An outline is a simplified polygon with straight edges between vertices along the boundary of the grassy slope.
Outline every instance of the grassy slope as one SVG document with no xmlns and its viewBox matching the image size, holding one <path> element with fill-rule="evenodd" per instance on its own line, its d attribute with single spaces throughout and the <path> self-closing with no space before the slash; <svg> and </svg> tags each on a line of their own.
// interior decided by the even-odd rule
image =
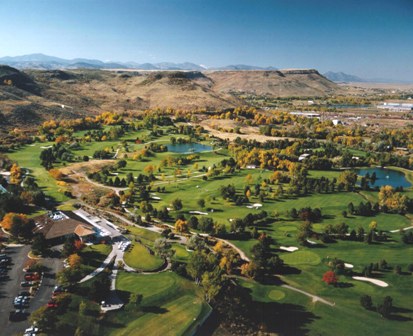
<svg viewBox="0 0 413 336">
<path fill-rule="evenodd" d="M 91 272 L 100 266 L 112 250 L 112 246 L 105 244 L 98 244 L 96 245 L 88 246 L 83 249 L 78 253 L 83 259 L 82 266 L 82 270 L 84 270 L 84 273 L 87 274 Z"/>
<path fill-rule="evenodd" d="M 136 314 L 128 312 L 114 316 L 113 322 L 124 324 L 124 328 L 110 330 L 110 335 L 182 335 L 190 328 L 193 323 L 194 319 L 198 319 L 208 312 L 208 306 L 203 302 L 199 288 L 192 283 L 171 272 L 162 273 L 151 275 L 146 275 L 131 274 L 120 272 L 117 282 L 117 288 L 126 294 L 131 293 L 138 293 L 143 295 L 143 300 L 142 305 L 144 313 Z M 158 307 L 159 314 L 154 311 L 143 307 Z"/>
<path fill-rule="evenodd" d="M 135 242 L 131 250 L 127 251 L 124 256 L 124 260 L 127 265 L 136 269 L 144 271 L 150 271 L 158 269 L 159 267 L 163 265 L 164 261 L 160 258 L 154 255 L 151 255 L 147 249 L 141 244 Z"/>
<path fill-rule="evenodd" d="M 43 190 L 47 196 L 52 198 L 58 202 L 63 202 L 69 199 L 63 195 L 64 187 L 58 186 L 56 182 L 45 170 L 41 165 L 41 162 L 39 157 L 42 150 L 45 150 L 41 147 L 46 147 L 51 145 L 54 143 L 48 142 L 45 143 L 35 143 L 34 146 L 26 146 L 19 150 L 12 153 L 7 154 L 9 157 L 11 159 L 18 162 L 19 166 L 30 169 L 29 170 L 30 175 L 33 176 L 38 184 Z"/>
</svg>

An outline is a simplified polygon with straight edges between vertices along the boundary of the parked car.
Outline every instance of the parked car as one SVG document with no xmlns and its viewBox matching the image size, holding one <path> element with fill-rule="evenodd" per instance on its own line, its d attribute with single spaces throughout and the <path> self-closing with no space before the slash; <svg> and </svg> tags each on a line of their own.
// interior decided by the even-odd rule
<svg viewBox="0 0 413 336">
<path fill-rule="evenodd" d="M 21 321 L 25 319 L 26 319 L 26 313 L 24 309 L 16 309 L 15 311 L 11 311 L 9 314 L 9 320 L 12 321 Z"/>
<path fill-rule="evenodd" d="M 31 281 L 25 281 L 21 282 L 20 286 L 23 287 L 29 287 L 33 286 L 33 282 Z"/>
<path fill-rule="evenodd" d="M 17 296 L 14 300 L 14 305 L 28 305 L 30 301 L 29 297 L 25 296 Z"/>
<path fill-rule="evenodd" d="M 47 304 L 47 307 L 50 308 L 56 308 L 58 307 L 58 303 L 54 300 L 50 300 Z"/>
<path fill-rule="evenodd" d="M 40 329 L 32 325 L 31 327 L 26 329 L 25 332 L 26 333 L 37 333 L 39 330 Z"/>
<path fill-rule="evenodd" d="M 36 273 L 26 273 L 24 277 L 25 280 L 28 281 L 33 281 L 40 280 L 40 274 Z"/>
<path fill-rule="evenodd" d="M 58 285 L 54 287 L 53 294 L 57 294 L 64 293 L 65 291 L 65 289 L 61 286 Z"/>
</svg>

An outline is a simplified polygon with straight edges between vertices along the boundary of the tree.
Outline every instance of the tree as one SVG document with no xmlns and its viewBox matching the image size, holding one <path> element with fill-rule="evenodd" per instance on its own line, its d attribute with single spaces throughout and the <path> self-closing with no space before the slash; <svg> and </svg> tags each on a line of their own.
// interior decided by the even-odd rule
<svg viewBox="0 0 413 336">
<path fill-rule="evenodd" d="M 371 221 L 369 225 L 370 230 L 377 230 L 377 222 L 375 221 Z"/>
<path fill-rule="evenodd" d="M 138 310 L 143 299 L 143 295 L 141 294 L 135 293 L 131 293 L 130 298 L 129 296 L 128 308 L 132 310 Z"/>
<path fill-rule="evenodd" d="M 392 311 L 393 307 L 393 300 L 390 296 L 386 296 L 384 299 L 383 303 L 377 306 L 377 311 L 382 317 L 387 318 L 389 317 Z"/>
<path fill-rule="evenodd" d="M 36 325 L 43 332 L 47 332 L 54 329 L 54 328 L 56 321 L 56 317 L 52 310 L 48 309 L 46 305 L 44 305 L 30 314 L 29 320 L 31 323 Z"/>
<path fill-rule="evenodd" d="M 179 219 L 175 222 L 175 230 L 178 232 L 182 233 L 187 232 L 189 231 L 188 226 L 188 225 L 187 221 Z"/>
<path fill-rule="evenodd" d="M 347 191 L 352 191 L 354 188 L 357 181 L 357 173 L 353 171 L 349 170 L 344 170 L 338 177 L 338 183 L 344 185 Z"/>
<path fill-rule="evenodd" d="M 360 303 L 363 308 L 369 310 L 371 310 L 373 305 L 371 296 L 367 295 L 362 295 L 360 298 Z"/>
<path fill-rule="evenodd" d="M 338 281 L 338 278 L 335 273 L 335 272 L 330 270 L 330 271 L 325 272 L 322 278 L 322 282 L 323 280 L 327 285 L 333 284 L 335 287 Z"/>
<path fill-rule="evenodd" d="M 200 206 L 202 208 L 206 207 L 205 206 L 205 200 L 203 199 L 199 199 L 197 202 L 198 206 Z"/>
<path fill-rule="evenodd" d="M 68 258 L 68 262 L 71 268 L 79 268 L 82 263 L 83 259 L 77 254 L 75 253 L 76 254 L 71 254 Z"/>
<path fill-rule="evenodd" d="M 258 270 L 258 267 L 255 262 L 251 261 L 253 262 L 245 263 L 241 266 L 241 274 L 250 278 L 255 278 Z"/>
<path fill-rule="evenodd" d="M 181 199 L 177 198 L 172 201 L 172 205 L 173 209 L 177 211 L 182 209 L 183 206 L 182 201 Z"/>
<path fill-rule="evenodd" d="M 188 275 L 194 279 L 197 284 L 201 281 L 202 277 L 202 275 L 210 269 L 212 265 L 211 264 L 211 260 L 209 259 L 209 255 L 203 250 L 195 250 L 191 255 L 189 261 L 187 265 L 187 271 Z M 215 257 L 212 255 L 211 253 L 212 257 Z"/>
<path fill-rule="evenodd" d="M 76 239 L 73 244 L 74 244 L 74 247 L 76 251 L 78 251 L 82 250 L 85 246 L 85 245 L 80 239 Z"/>
<path fill-rule="evenodd" d="M 79 268 L 66 268 L 59 272 L 57 275 L 58 282 L 63 286 L 67 287 L 71 287 L 79 281 L 81 277 L 81 272 Z"/>
<path fill-rule="evenodd" d="M 19 214 L 10 212 L 6 214 L 0 224 L 5 230 L 9 231 L 14 223 L 17 221 L 21 221 L 25 222 L 28 220 L 27 216 L 23 214 Z"/>
<path fill-rule="evenodd" d="M 68 237 L 65 241 L 62 250 L 62 255 L 63 257 L 67 257 L 75 252 L 75 248 L 74 241 L 75 241 L 73 237 Z"/>
<path fill-rule="evenodd" d="M 204 216 L 206 217 L 201 217 L 200 221 L 199 219 L 198 229 L 204 232 L 205 232 L 209 233 L 213 231 L 214 226 L 214 222 L 212 218 L 208 217 Z"/>
<path fill-rule="evenodd" d="M 32 231 L 35 226 L 34 222 L 25 215 L 23 214 L 7 213 L 0 224 L 4 229 L 9 231 L 14 237 L 20 237 L 26 239 L 31 238 L 33 234 Z"/>
<path fill-rule="evenodd" d="M 79 315 L 84 316 L 86 314 L 87 306 L 86 302 L 82 300 L 79 305 Z"/>
<path fill-rule="evenodd" d="M 166 238 L 159 238 L 155 240 L 154 245 L 155 254 L 163 258 L 168 258 L 172 257 L 175 252 L 172 248 L 172 244 L 168 242 Z"/>
<path fill-rule="evenodd" d="M 43 255 L 46 253 L 47 249 L 47 242 L 43 234 L 39 233 L 34 236 L 32 244 L 32 250 L 35 255 Z"/>
<path fill-rule="evenodd" d="M 199 222 L 197 217 L 195 216 L 191 216 L 189 219 L 188 224 L 190 228 L 197 229 L 198 227 Z"/>
<path fill-rule="evenodd" d="M 20 167 L 16 164 L 13 164 L 10 170 L 10 183 L 17 184 L 18 184 L 21 182 L 22 176 L 22 171 Z"/>
<path fill-rule="evenodd" d="M 205 247 L 205 241 L 198 235 L 192 235 L 189 239 L 187 245 L 188 249 L 193 250 L 203 250 Z"/>
<path fill-rule="evenodd" d="M 204 289 L 205 295 L 205 300 L 209 303 L 212 299 L 218 295 L 221 290 L 222 286 L 222 277 L 221 270 L 217 267 L 211 272 L 206 272 L 202 275 L 202 279 L 201 283 Z"/>
</svg>

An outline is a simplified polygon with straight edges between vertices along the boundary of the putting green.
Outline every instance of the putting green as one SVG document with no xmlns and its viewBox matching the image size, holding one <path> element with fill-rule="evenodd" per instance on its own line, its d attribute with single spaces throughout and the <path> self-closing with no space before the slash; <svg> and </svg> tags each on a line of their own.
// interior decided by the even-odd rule
<svg viewBox="0 0 413 336">
<path fill-rule="evenodd" d="M 243 281 L 242 284 L 243 287 L 248 288 L 253 288 L 254 286 L 254 284 L 250 282 L 247 281 Z"/>
<path fill-rule="evenodd" d="M 313 252 L 309 251 L 298 251 L 296 252 L 295 252 L 283 255 L 282 258 L 286 264 L 293 265 L 318 265 L 321 261 L 319 255 Z"/>
<path fill-rule="evenodd" d="M 285 293 L 283 291 L 274 289 L 268 293 L 268 298 L 275 301 L 278 301 L 284 298 L 285 297 Z"/>
<path fill-rule="evenodd" d="M 323 231 L 323 230 L 325 226 L 322 224 L 313 224 L 313 228 L 314 230 L 319 232 Z"/>
<path fill-rule="evenodd" d="M 281 226 L 276 228 L 279 230 L 285 232 L 290 232 L 297 231 L 297 228 L 294 226 Z"/>
</svg>

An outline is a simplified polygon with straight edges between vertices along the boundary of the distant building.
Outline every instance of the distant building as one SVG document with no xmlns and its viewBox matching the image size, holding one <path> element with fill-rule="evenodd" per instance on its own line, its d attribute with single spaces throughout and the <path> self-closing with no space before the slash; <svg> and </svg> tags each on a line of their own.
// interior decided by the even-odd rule
<svg viewBox="0 0 413 336">
<path fill-rule="evenodd" d="M 63 243 L 68 238 L 73 237 L 79 239 L 83 242 L 90 241 L 96 237 L 96 233 L 94 227 L 86 222 L 81 218 L 71 212 L 54 211 L 34 218 L 35 226 L 33 233 L 42 233 L 50 245 L 55 245 Z"/>
<path fill-rule="evenodd" d="M 334 126 L 341 125 L 342 123 L 342 121 L 338 119 L 333 119 L 332 122 Z"/>
<path fill-rule="evenodd" d="M 246 169 L 256 169 L 256 165 L 252 164 L 250 164 L 246 166 Z"/>
<path fill-rule="evenodd" d="M 377 106 L 378 109 L 383 109 L 394 112 L 412 112 L 413 110 L 413 104 L 411 103 L 392 103 L 385 102 Z"/>
<path fill-rule="evenodd" d="M 295 115 L 305 117 L 311 119 L 319 119 L 321 118 L 320 114 L 313 112 L 308 112 L 294 111 L 289 113 L 291 114 L 289 115 Z"/>
</svg>

